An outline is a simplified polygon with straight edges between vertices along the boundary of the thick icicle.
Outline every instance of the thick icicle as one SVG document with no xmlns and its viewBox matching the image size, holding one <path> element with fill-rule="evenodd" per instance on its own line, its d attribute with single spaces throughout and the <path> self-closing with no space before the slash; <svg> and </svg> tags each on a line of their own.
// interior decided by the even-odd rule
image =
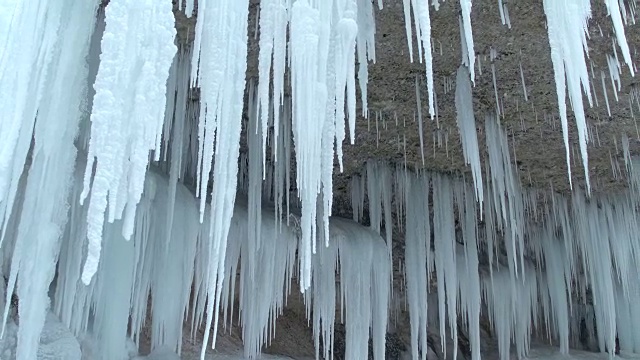
<svg viewBox="0 0 640 360">
<path fill-rule="evenodd" d="M 97 270 L 102 244 L 101 238 L 105 215 L 108 207 L 108 222 L 124 217 L 125 224 L 122 230 L 125 238 L 130 238 L 134 224 L 135 208 L 141 197 L 150 150 L 157 149 L 155 156 L 158 161 L 160 154 L 159 144 L 163 127 L 167 80 L 172 62 L 177 50 L 173 40 L 176 34 L 171 3 L 167 1 L 147 2 L 138 2 L 126 0 L 112 0 L 105 10 L 106 29 L 102 39 L 101 61 L 94 87 L 96 91 L 91 116 L 91 137 L 89 147 L 89 160 L 86 167 L 82 202 L 91 190 L 88 218 L 88 255 L 83 272 L 83 280 L 87 285 Z M 132 40 L 131 44 L 125 43 L 124 38 Z"/>
<path fill-rule="evenodd" d="M 419 42 L 418 46 L 419 56 L 419 61 L 425 63 L 428 97 L 429 112 L 432 121 L 436 113 L 434 109 L 435 105 L 434 96 L 434 88 L 433 71 L 431 27 L 429 9 L 429 4 L 425 1 L 403 0 L 403 4 L 405 20 L 405 26 L 409 49 L 409 54 L 411 62 L 413 62 L 413 36 L 411 30 L 411 15 L 410 8 L 412 8 L 417 37 Z"/>
<path fill-rule="evenodd" d="M 28 110 L 20 120 L 35 122 L 34 133 L 34 143 L 31 153 L 31 161 L 22 190 L 24 197 L 21 206 L 15 216 L 19 218 L 11 263 L 7 299 L 11 298 L 17 281 L 20 323 L 18 330 L 16 354 L 17 359 L 35 359 L 50 303 L 48 292 L 56 271 L 56 266 L 64 229 L 68 219 L 68 199 L 77 152 L 74 142 L 79 123 L 83 116 L 82 105 L 87 96 L 86 85 L 88 70 L 86 58 L 96 19 L 97 1 L 79 2 L 68 0 L 47 6 L 46 11 L 50 23 L 58 23 L 58 37 L 49 39 L 54 50 L 51 54 L 50 73 L 42 91 L 42 98 L 32 102 L 39 105 L 37 118 L 29 119 Z M 6 301 L 3 320 L 3 334 L 7 318 L 7 313 L 10 302 Z M 48 24 L 41 24 L 42 29 L 46 30 Z M 19 155 L 12 160 L 19 162 Z M 4 84 L 4 78 L 0 75 L 0 81 Z"/>
<path fill-rule="evenodd" d="M 575 115 L 587 189 L 587 194 L 591 191 L 588 162 L 586 121 L 582 96 L 581 86 L 589 100 L 590 105 L 592 101 L 589 84 L 588 73 L 585 60 L 585 54 L 588 50 L 586 41 L 587 29 L 587 21 L 591 15 L 590 0 L 569 0 L 565 1 L 543 0 L 544 8 L 547 19 L 547 25 L 551 55 L 555 76 L 555 81 L 564 141 L 565 145 L 569 182 L 572 188 L 568 125 L 566 103 L 566 93 L 568 89 L 569 98 Z"/>
<path fill-rule="evenodd" d="M 472 0 L 460 0 L 461 13 L 464 32 L 464 37 L 466 45 L 467 54 L 462 54 L 467 57 L 471 82 L 475 85 L 475 53 L 473 36 L 472 32 L 471 17 Z"/>
<path fill-rule="evenodd" d="M 457 73 L 456 84 L 455 102 L 457 115 L 457 123 L 460 134 L 465 162 L 471 166 L 476 198 L 479 203 L 479 207 L 481 210 L 484 197 L 480 157 L 476 129 L 476 125 L 473 110 L 473 103 L 471 83 L 468 70 L 465 66 L 460 66 Z"/>
<path fill-rule="evenodd" d="M 67 6 L 66 2 L 49 3 L 44 1 L 23 2 L 19 1 L 7 1 L 0 5 L 0 84 L 0 112 L 3 118 L 0 124 L 0 191 L 0 245 L 6 233 L 6 226 L 13 209 L 20 177 L 23 172 L 32 139 L 38 108 L 44 96 L 48 77 L 47 69 L 53 66 L 57 53 L 55 47 L 58 42 L 63 12 Z"/>
</svg>

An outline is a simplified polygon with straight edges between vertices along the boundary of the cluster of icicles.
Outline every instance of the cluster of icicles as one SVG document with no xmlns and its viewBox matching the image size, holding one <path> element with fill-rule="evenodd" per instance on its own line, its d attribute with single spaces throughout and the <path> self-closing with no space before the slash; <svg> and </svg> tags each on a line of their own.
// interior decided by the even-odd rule
<svg viewBox="0 0 640 360">
<path fill-rule="evenodd" d="M 395 210 L 406 237 L 406 290 L 411 316 L 413 357 L 426 357 L 428 281 L 434 269 L 437 277 L 439 326 L 443 343 L 448 320 L 451 338 L 457 338 L 457 314 L 462 314 L 470 335 L 474 360 L 480 357 L 479 320 L 485 306 L 505 358 L 512 340 L 524 356 L 533 329 L 544 330 L 567 350 L 576 326 L 577 303 L 593 304 L 590 327 L 601 349 L 613 350 L 617 331 L 622 349 L 639 350 L 637 326 L 640 315 L 632 300 L 638 293 L 637 211 L 631 197 L 596 199 L 549 197 L 544 209 L 538 209 L 540 194 L 522 191 L 514 174 L 505 137 L 494 117 L 486 121 L 488 159 L 483 183 L 471 98 L 475 64 L 469 0 L 460 0 L 463 61 L 458 77 L 456 104 L 465 160 L 472 168 L 473 186 L 437 174 L 415 174 L 370 163 L 366 179 L 372 229 L 330 217 L 332 206 L 332 171 L 335 156 L 342 169 L 342 147 L 348 122 L 351 144 L 355 139 L 357 62 L 363 115 L 367 116 L 367 63 L 375 60 L 373 4 L 370 0 L 261 0 L 258 86 L 250 85 L 247 162 L 239 161 L 246 80 L 249 0 L 198 0 L 195 39 L 189 50 L 178 49 L 171 1 L 111 0 L 103 11 L 98 0 L 23 1 L 7 0 L 0 3 L 0 243 L 3 253 L 3 272 L 8 278 L 4 321 L 14 289 L 20 299 L 17 359 L 34 360 L 49 304 L 49 287 L 55 277 L 53 309 L 78 337 L 89 332 L 99 339 L 102 359 L 123 359 L 127 336 L 138 340 L 146 318 L 151 317 L 152 347 L 167 345 L 180 352 L 182 324 L 189 317 L 193 332 L 205 323 L 205 347 L 220 325 L 232 321 L 238 266 L 243 337 L 247 356 L 256 356 L 275 331 L 274 320 L 284 304 L 292 279 L 296 276 L 313 320 L 316 348 L 323 342 L 324 358 L 331 357 L 336 299 L 335 273 L 341 276 L 340 296 L 347 326 L 347 359 L 366 358 L 370 327 L 376 359 L 383 358 L 391 284 L 391 227 Z M 591 13 L 589 0 L 544 1 L 566 143 L 565 79 L 577 120 L 585 168 L 587 159 L 581 89 L 589 89 L 584 57 L 586 22 Z M 435 114 L 429 8 L 440 3 L 403 0 L 408 38 L 412 39 L 412 16 L 419 41 L 419 60 L 425 62 L 430 115 Z M 623 56 L 633 73 L 619 2 L 606 0 Z M 353 191 L 355 219 L 362 214 L 365 195 L 364 182 L 357 179 Z M 236 203 L 237 189 L 247 193 L 246 211 Z M 195 12 L 194 0 L 179 3 L 189 17 Z M 284 97 L 286 67 L 290 73 L 291 99 Z M 169 174 L 168 181 L 146 170 L 154 166 Z M 273 213 L 261 211 L 263 198 L 276 205 Z M 301 217 L 292 216 L 289 205 L 300 201 Z M 199 88 L 199 106 L 191 104 L 191 88 Z M 503 23 L 510 24 L 506 5 L 499 1 Z M 478 263 L 488 257 L 489 273 L 480 273 Z M 194 182 L 197 200 L 180 182 Z M 524 221 L 532 215 L 544 224 L 541 228 Z M 297 199 L 289 196 L 292 183 L 298 188 Z M 626 165 L 634 180 L 633 160 Z M 152 300 L 151 314 L 146 314 L 149 295 Z M 295 176 L 289 172 L 295 154 Z M 384 225 L 386 244 L 379 235 Z"/>
</svg>

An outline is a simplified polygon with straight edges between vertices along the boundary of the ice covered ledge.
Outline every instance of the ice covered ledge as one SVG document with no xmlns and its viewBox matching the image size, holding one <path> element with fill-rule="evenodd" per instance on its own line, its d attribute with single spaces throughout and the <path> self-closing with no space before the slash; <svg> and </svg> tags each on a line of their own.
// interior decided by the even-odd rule
<svg viewBox="0 0 640 360">
<path fill-rule="evenodd" d="M 80 360 L 83 358 L 80 344 L 76 338 L 69 330 L 54 314 L 48 312 L 40 340 L 40 345 L 37 354 L 37 360 Z M 0 340 L 0 358 L 4 360 L 11 360 L 16 359 L 16 350 L 19 321 L 17 314 L 17 304 L 12 304 L 11 307 L 10 317 L 7 322 L 4 335 Z M 5 291 L 5 284 L 1 281 L 2 293 Z"/>
<path fill-rule="evenodd" d="M 239 200 L 234 211 L 227 249 L 213 249 L 225 252 L 224 281 L 217 285 L 219 304 L 213 303 L 213 295 L 206 292 L 211 266 L 223 266 L 212 261 L 216 256 L 208 250 L 209 221 L 199 224 L 198 202 L 190 190 L 180 184 L 171 185 L 165 176 L 149 171 L 145 183 L 144 194 L 137 208 L 134 232 L 130 241 L 125 241 L 122 235 L 122 221 L 105 224 L 102 255 L 96 276 L 87 287 L 81 281 L 82 266 L 86 256 L 87 206 L 80 206 L 79 199 L 82 189 L 84 164 L 77 164 L 69 203 L 68 222 L 63 234 L 51 300 L 52 310 L 78 339 L 93 338 L 91 351 L 95 359 L 130 359 L 130 338 L 138 345 L 144 340 L 143 331 L 151 330 L 150 349 L 169 349 L 180 355 L 184 338 L 196 336 L 213 305 L 220 307 L 220 318 L 215 321 L 222 331 L 232 320 L 241 322 L 245 357 L 255 357 L 275 333 L 275 317 L 281 314 L 293 281 L 297 277 L 299 232 L 294 225 L 276 219 L 274 212 L 263 210 L 257 226 L 257 242 L 249 242 L 248 208 Z M 347 327 L 347 351 L 355 358 L 366 357 L 369 341 L 369 328 L 373 330 L 376 358 L 384 358 L 384 334 L 386 330 L 391 271 L 386 245 L 380 236 L 371 230 L 348 220 L 333 219 L 327 248 L 319 241 L 312 268 L 313 285 L 304 296 L 307 309 L 311 310 L 316 348 L 331 349 L 334 318 L 341 300 Z M 9 259 L 13 238 L 10 231 L 2 250 Z M 26 336 L 38 336 L 29 332 L 38 327 L 22 322 Z M 233 299 L 238 298 L 240 310 L 233 310 Z M 335 284 L 339 268 L 340 285 Z M 21 307 L 21 312 L 31 311 Z M 175 201 L 171 195 L 175 190 Z"/>
</svg>

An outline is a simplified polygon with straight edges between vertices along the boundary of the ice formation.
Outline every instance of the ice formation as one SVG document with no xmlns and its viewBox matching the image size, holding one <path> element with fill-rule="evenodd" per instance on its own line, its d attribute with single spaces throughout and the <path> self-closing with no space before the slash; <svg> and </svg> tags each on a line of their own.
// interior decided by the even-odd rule
<svg viewBox="0 0 640 360">
<path fill-rule="evenodd" d="M 545 334 L 566 354 L 570 347 L 592 346 L 613 353 L 618 337 L 620 350 L 635 352 L 639 343 L 635 321 L 638 312 L 635 299 L 638 295 L 637 254 L 639 243 L 634 230 L 637 223 L 637 200 L 633 197 L 594 197 L 588 203 L 585 194 L 576 193 L 571 199 L 555 194 L 532 193 L 519 195 L 523 208 L 538 220 L 520 224 L 529 240 L 521 243 L 524 262 L 518 267 L 520 279 L 514 275 L 515 252 L 510 229 L 497 229 L 494 224 L 501 222 L 500 210 L 489 200 L 484 225 L 478 222 L 477 209 L 471 186 L 463 181 L 429 173 L 412 174 L 401 168 L 395 171 L 395 197 L 406 201 L 405 252 L 407 301 L 411 320 L 411 350 L 414 359 L 424 358 L 428 350 L 426 341 L 427 327 L 435 321 L 427 320 L 427 295 L 431 276 L 437 276 L 438 322 L 443 343 L 450 337 L 455 345 L 460 323 L 468 334 L 472 359 L 480 359 L 480 315 L 487 316 L 499 346 L 501 359 L 509 359 L 511 344 L 515 344 L 518 357 L 528 355 L 532 337 L 536 334 Z M 487 269 L 480 268 L 479 260 L 494 256 Z M 454 229 L 452 220 L 460 224 L 460 232 Z M 494 116 L 486 121 L 496 121 Z M 533 210 L 541 204 L 541 209 Z"/>
<path fill-rule="evenodd" d="M 113 0 L 105 10 L 105 27 L 101 42 L 100 64 L 94 84 L 95 94 L 93 98 L 91 114 L 91 134 L 81 203 L 91 190 L 88 217 L 88 254 L 83 271 L 83 283 L 88 284 L 97 270 L 101 249 L 103 221 L 108 208 L 107 220 L 112 223 L 115 219 L 124 218 L 123 236 L 128 240 L 133 232 L 135 208 L 141 197 L 147 165 L 149 160 L 149 151 L 156 150 L 155 161 L 159 160 L 160 148 L 164 118 L 166 83 L 176 50 L 174 43 L 176 31 L 171 5 L 166 2 L 137 2 L 121 0 Z"/>
<path fill-rule="evenodd" d="M 475 195 L 480 205 L 480 210 L 482 210 L 482 205 L 484 198 L 479 147 L 477 138 L 475 116 L 474 118 L 472 89 L 468 70 L 464 65 L 459 67 L 456 78 L 456 82 L 455 103 L 457 115 L 457 123 L 460 134 L 465 162 L 471 166 L 472 175 L 475 188 Z"/>
<path fill-rule="evenodd" d="M 141 344 L 144 329 L 149 327 L 151 350 L 181 353 L 184 338 L 206 329 L 201 359 L 219 332 L 240 319 L 245 356 L 255 358 L 276 334 L 276 322 L 298 280 L 313 331 L 316 357 L 333 358 L 337 307 L 346 325 L 346 359 L 368 359 L 370 337 L 374 359 L 384 359 L 391 296 L 405 296 L 409 311 L 412 358 L 424 360 L 431 349 L 430 328 L 438 329 L 442 351 L 452 348 L 454 360 L 459 352 L 458 339 L 468 338 L 471 359 L 480 360 L 482 323 L 488 321 L 503 359 L 508 359 L 513 344 L 519 358 L 527 355 L 534 336 L 550 339 L 565 353 L 575 346 L 640 352 L 638 201 L 640 160 L 630 155 L 628 137 L 622 138 L 630 189 L 616 196 L 591 196 L 587 152 L 588 131 L 581 92 L 591 97 L 585 54 L 587 47 L 586 23 L 590 14 L 590 0 L 544 1 L 570 182 L 571 178 L 566 91 L 575 114 L 587 188 L 568 196 L 522 188 L 499 117 L 504 115 L 495 79 L 495 49 L 491 53 L 496 110 L 485 116 L 486 157 L 478 143 L 472 98 L 477 62 L 472 33 L 470 0 L 459 1 L 462 60 L 456 79 L 455 103 L 464 159 L 471 168 L 472 180 L 421 170 L 372 161 L 351 180 L 352 221 L 332 217 L 334 161 L 343 170 L 343 144 L 348 128 L 350 144 L 354 144 L 359 82 L 361 116 L 368 116 L 367 91 L 368 61 L 375 61 L 375 13 L 370 0 L 260 0 L 258 79 L 246 85 L 249 0 L 187 0 L 176 5 L 189 18 L 197 12 L 194 43 L 182 44 L 176 37 L 174 10 L 170 1 L 95 0 L 25 1 L 11 0 L 0 3 L 0 241 L 2 272 L 7 282 L 2 331 L 7 337 L 14 329 L 11 296 L 19 297 L 15 355 L 18 360 L 35 360 L 52 310 L 77 338 L 96 338 L 95 358 L 114 360 L 129 359 L 129 343 Z M 439 1 L 404 0 L 403 5 L 410 57 L 413 61 L 413 31 L 415 27 L 419 61 L 425 61 L 429 114 L 438 121 L 437 95 L 434 89 L 430 7 L 439 10 Z M 607 0 L 606 4 L 623 58 L 633 75 L 635 71 L 623 24 L 636 13 L 621 1 Z M 393 279 L 395 228 L 404 238 L 404 288 Z M 607 63 L 616 100 L 620 89 L 621 67 L 616 48 Z M 416 80 L 422 159 L 425 164 L 420 81 Z M 506 2 L 498 1 L 502 23 L 511 26 Z M 520 67 L 525 101 L 529 99 Z M 241 154 L 241 140 L 246 140 L 246 153 Z M 357 224 L 368 216 L 369 227 Z"/>
<path fill-rule="evenodd" d="M 546 16 L 552 62 L 555 74 L 555 82 L 566 153 L 569 181 L 572 185 L 566 96 L 567 92 L 575 116 L 587 190 L 587 194 L 591 192 L 588 162 L 587 141 L 587 127 L 582 96 L 582 91 L 586 94 L 591 107 L 592 101 L 585 55 L 588 51 L 587 39 L 588 35 L 587 22 L 591 15 L 591 0 L 579 0 L 561 1 L 545 0 L 543 3 Z M 622 24 L 620 7 L 617 1 L 607 0 L 605 3 L 612 19 L 617 39 L 622 49 L 623 54 L 632 75 L 635 73 L 629 54 L 628 46 Z"/>
</svg>

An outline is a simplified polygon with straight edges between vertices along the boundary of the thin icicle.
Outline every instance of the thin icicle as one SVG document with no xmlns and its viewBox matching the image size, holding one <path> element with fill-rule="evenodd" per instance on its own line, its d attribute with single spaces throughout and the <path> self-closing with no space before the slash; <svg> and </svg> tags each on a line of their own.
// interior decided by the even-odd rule
<svg viewBox="0 0 640 360">
<path fill-rule="evenodd" d="M 420 148 L 422 163 L 423 167 L 425 164 L 424 146 L 423 131 L 423 126 L 422 107 L 418 77 L 416 77 L 415 81 L 416 101 L 417 105 L 418 125 L 418 133 L 420 141 Z"/>
<path fill-rule="evenodd" d="M 429 261 L 431 238 L 431 229 L 429 215 L 429 181 L 427 176 L 420 177 L 400 171 L 397 175 L 403 177 L 406 206 L 407 211 L 406 234 L 405 260 L 407 276 L 406 290 L 409 309 L 412 359 L 416 360 L 420 359 L 426 360 L 428 348 L 427 317 L 427 307 L 428 281 L 427 266 Z"/>
</svg>

